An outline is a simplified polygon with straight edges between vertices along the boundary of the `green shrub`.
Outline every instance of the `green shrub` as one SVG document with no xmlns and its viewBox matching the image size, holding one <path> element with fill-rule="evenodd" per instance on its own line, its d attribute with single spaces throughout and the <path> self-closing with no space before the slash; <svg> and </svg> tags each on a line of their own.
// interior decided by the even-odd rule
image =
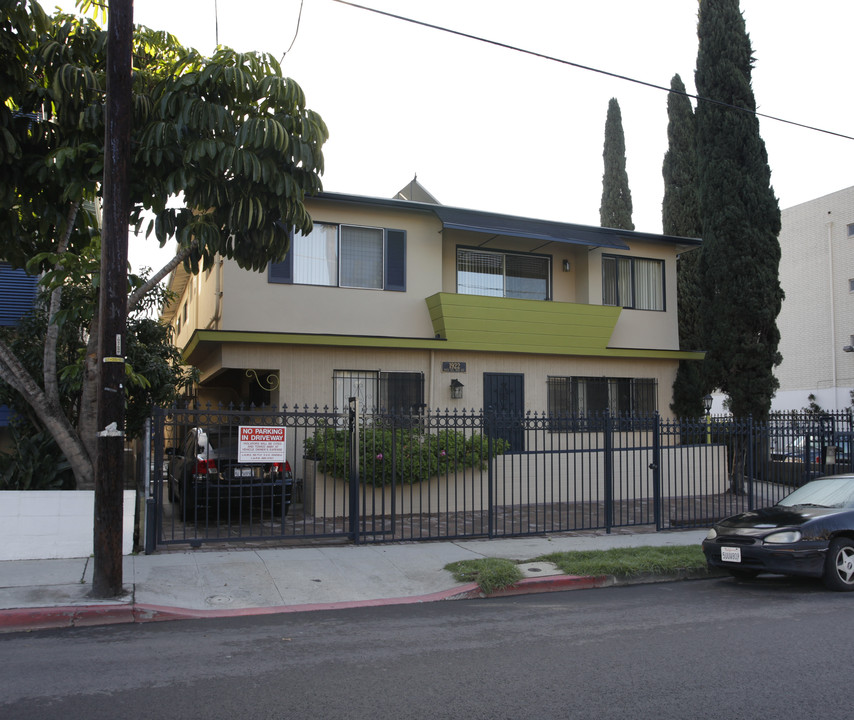
<svg viewBox="0 0 854 720">
<path fill-rule="evenodd" d="M 488 438 L 480 434 L 465 435 L 461 432 L 447 430 L 431 433 L 411 429 L 372 427 L 361 430 L 359 438 L 359 475 L 362 482 L 375 485 L 386 485 L 394 483 L 415 483 L 437 476 L 445 475 L 464 468 L 485 468 L 489 450 Z M 350 453 L 348 439 L 348 431 L 325 427 L 319 429 L 304 442 L 306 458 L 317 460 L 319 470 L 335 477 L 347 479 Z M 505 453 L 508 444 L 504 439 L 494 439 L 492 443 L 493 456 Z"/>
<path fill-rule="evenodd" d="M 75 488 L 75 481 L 69 464 L 51 436 L 46 430 L 30 435 L 20 434 L 12 425 L 12 437 L 15 445 L 14 453 L 0 453 L 0 490 L 63 490 Z"/>
</svg>

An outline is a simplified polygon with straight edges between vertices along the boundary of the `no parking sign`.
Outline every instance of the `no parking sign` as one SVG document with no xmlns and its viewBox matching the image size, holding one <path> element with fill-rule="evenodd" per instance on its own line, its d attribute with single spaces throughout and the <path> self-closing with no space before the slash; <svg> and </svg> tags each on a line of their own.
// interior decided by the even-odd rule
<svg viewBox="0 0 854 720">
<path fill-rule="evenodd" d="M 239 426 L 238 463 L 281 463 L 285 461 L 286 427 L 270 426 Z"/>
</svg>

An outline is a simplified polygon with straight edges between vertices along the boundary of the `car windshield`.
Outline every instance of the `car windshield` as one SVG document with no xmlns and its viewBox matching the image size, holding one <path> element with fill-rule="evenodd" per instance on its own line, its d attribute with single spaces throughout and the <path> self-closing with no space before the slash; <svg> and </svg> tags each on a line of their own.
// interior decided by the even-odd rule
<svg viewBox="0 0 854 720">
<path fill-rule="evenodd" d="M 821 478 L 808 483 L 790 494 L 779 502 L 778 506 L 788 507 L 799 506 L 825 507 L 832 508 L 854 507 L 854 476 Z"/>
</svg>

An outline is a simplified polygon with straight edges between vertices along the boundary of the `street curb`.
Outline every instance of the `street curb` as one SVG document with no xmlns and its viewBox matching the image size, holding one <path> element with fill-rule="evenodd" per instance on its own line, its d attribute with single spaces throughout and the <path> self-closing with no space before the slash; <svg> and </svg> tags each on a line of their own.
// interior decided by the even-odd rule
<svg viewBox="0 0 854 720">
<path fill-rule="evenodd" d="M 133 605 L 103 605 L 68 606 L 10 609 L 0 610 L 0 632 L 12 632 L 73 627 L 81 627 L 128 623 L 135 622 Z"/>
<path fill-rule="evenodd" d="M 605 587 L 615 584 L 614 576 L 588 576 L 555 575 L 535 578 L 527 578 L 505 588 L 500 589 L 488 594 L 475 584 L 473 588 L 461 589 L 458 593 L 446 599 L 463 599 L 496 598 L 580 589 L 587 589 Z"/>
<path fill-rule="evenodd" d="M 301 612 L 424 603 L 451 599 L 479 589 L 474 583 L 424 595 L 392 598 L 278 606 L 220 609 L 198 609 L 150 604 L 117 604 L 64 606 L 0 610 L 0 633 L 103 625 L 157 622 L 177 620 L 207 619 L 285 614 Z"/>
<path fill-rule="evenodd" d="M 470 583 L 430 594 L 393 598 L 249 608 L 215 609 L 197 609 L 147 604 L 100 604 L 0 610 L 0 633 L 120 624 L 258 616 L 304 612 L 425 603 L 446 600 L 489 599 L 552 592 L 708 578 L 717 576 L 706 572 L 697 571 L 668 575 L 652 575 L 629 578 L 618 578 L 612 575 L 590 576 L 557 575 L 525 579 L 507 587 L 486 595 L 477 583 Z"/>
</svg>

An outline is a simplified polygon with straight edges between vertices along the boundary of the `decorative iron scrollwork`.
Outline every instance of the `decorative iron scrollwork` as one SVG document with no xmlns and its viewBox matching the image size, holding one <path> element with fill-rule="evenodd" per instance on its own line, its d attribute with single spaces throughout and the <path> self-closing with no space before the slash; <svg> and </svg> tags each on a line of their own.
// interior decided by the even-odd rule
<svg viewBox="0 0 854 720">
<path fill-rule="evenodd" d="M 279 388 L 279 376 L 275 373 L 270 373 L 262 380 L 255 369 L 246 369 L 246 376 L 252 379 L 263 389 L 267 391 L 273 391 Z"/>
</svg>

